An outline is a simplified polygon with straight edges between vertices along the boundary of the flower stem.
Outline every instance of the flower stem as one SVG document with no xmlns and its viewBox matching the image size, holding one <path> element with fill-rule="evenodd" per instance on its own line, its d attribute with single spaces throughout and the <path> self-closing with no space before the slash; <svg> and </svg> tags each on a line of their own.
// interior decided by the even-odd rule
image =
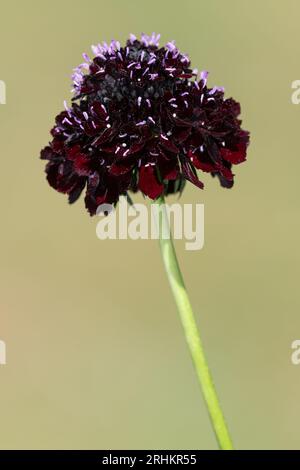
<svg viewBox="0 0 300 470">
<path fill-rule="evenodd" d="M 188 295 L 185 286 L 182 274 L 178 262 L 171 234 L 168 215 L 166 209 L 163 196 L 154 202 L 159 203 L 159 235 L 161 252 L 166 272 L 179 313 L 188 346 L 196 371 L 213 427 L 220 449 L 225 450 L 232 450 L 233 446 L 225 421 L 216 392 L 203 349 L 202 343 Z"/>
</svg>

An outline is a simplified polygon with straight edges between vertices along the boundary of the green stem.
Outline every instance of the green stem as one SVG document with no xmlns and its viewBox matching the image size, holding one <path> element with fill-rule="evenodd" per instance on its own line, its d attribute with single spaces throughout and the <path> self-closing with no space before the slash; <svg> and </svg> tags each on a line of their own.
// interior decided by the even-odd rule
<svg viewBox="0 0 300 470">
<path fill-rule="evenodd" d="M 203 349 L 202 343 L 188 295 L 185 286 L 178 262 L 170 230 L 169 220 L 164 201 L 164 197 L 162 196 L 154 202 L 160 204 L 159 222 L 160 247 L 165 268 L 174 298 L 179 312 L 187 343 L 196 371 L 197 375 L 204 397 L 213 427 L 220 449 L 225 450 L 232 450 L 233 446 L 218 399 L 216 392 Z"/>
</svg>

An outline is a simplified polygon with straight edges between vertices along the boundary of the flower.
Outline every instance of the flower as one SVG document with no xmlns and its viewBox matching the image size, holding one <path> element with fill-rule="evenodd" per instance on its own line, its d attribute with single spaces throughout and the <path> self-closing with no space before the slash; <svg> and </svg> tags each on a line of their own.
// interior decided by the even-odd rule
<svg viewBox="0 0 300 470">
<path fill-rule="evenodd" d="M 198 178 L 196 169 L 218 177 L 222 186 L 229 188 L 233 185 L 232 165 L 244 162 L 250 133 L 241 129 L 240 106 L 235 100 L 224 98 L 224 89 L 220 87 L 207 88 L 207 71 L 191 70 L 188 56 L 180 52 L 173 41 L 159 48 L 159 36 L 154 33 L 150 36 L 142 34 L 140 41 L 132 33 L 124 48 L 115 39 L 109 44 L 103 43 L 92 47 L 94 59 L 83 53 L 84 62 L 73 71 L 74 95 L 70 108 L 65 102 L 65 109 L 57 116 L 55 125 L 51 132 L 53 138 L 50 144 L 41 151 L 41 158 L 47 160 L 46 171 L 49 184 L 58 191 L 68 194 L 70 204 L 76 201 L 86 188 L 85 203 L 90 215 L 95 214 L 98 206 L 103 203 L 117 204 L 120 195 L 126 195 L 128 191 L 139 191 L 154 200 L 162 194 L 181 192 L 187 179 L 201 189 L 204 185 Z"/>
</svg>

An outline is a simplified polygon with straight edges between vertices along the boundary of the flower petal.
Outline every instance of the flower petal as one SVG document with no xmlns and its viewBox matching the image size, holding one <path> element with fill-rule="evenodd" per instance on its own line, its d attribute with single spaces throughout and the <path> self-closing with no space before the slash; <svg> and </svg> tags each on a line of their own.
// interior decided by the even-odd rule
<svg viewBox="0 0 300 470">
<path fill-rule="evenodd" d="M 147 166 L 142 166 L 139 171 L 139 176 L 138 187 L 144 194 L 148 196 L 152 199 L 156 199 L 160 195 L 163 193 L 164 188 L 163 184 L 159 182 L 156 173 L 156 169 L 154 165 L 149 165 Z"/>
<path fill-rule="evenodd" d="M 202 189 L 204 188 L 204 184 L 200 181 L 194 172 L 191 168 L 189 163 L 188 162 L 184 162 L 182 165 L 182 169 L 183 175 L 186 179 L 195 185 L 199 188 Z"/>
<path fill-rule="evenodd" d="M 237 150 L 231 150 L 227 148 L 221 148 L 220 152 L 221 152 L 222 157 L 227 161 L 233 164 L 238 164 L 244 162 L 246 159 L 246 145 L 242 143 L 241 144 L 237 144 Z"/>
</svg>

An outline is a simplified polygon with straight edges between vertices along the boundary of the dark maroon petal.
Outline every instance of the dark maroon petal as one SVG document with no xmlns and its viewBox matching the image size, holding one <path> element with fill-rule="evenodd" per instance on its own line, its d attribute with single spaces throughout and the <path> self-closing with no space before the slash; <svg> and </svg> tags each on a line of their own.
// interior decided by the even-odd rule
<svg viewBox="0 0 300 470">
<path fill-rule="evenodd" d="M 174 136 L 174 138 L 177 140 L 175 141 L 181 144 L 186 141 L 189 136 L 190 136 L 191 132 L 191 128 L 187 128 L 185 129 L 179 129 Z"/>
<path fill-rule="evenodd" d="M 89 159 L 86 156 L 82 155 L 79 154 L 75 159 L 73 164 L 75 172 L 79 175 L 82 176 L 88 176 L 91 172 L 91 163 Z"/>
<path fill-rule="evenodd" d="M 162 179 L 165 180 L 176 180 L 180 175 L 180 170 L 179 165 L 177 159 L 172 156 L 172 158 L 161 158 L 159 162 L 159 171 Z"/>
<path fill-rule="evenodd" d="M 145 142 L 139 142 L 132 144 L 129 149 L 128 155 L 136 154 L 137 153 L 141 151 L 144 147 L 145 146 Z"/>
<path fill-rule="evenodd" d="M 46 167 L 47 179 L 50 185 L 55 189 L 60 192 L 69 194 L 75 187 L 78 182 L 78 178 L 76 174 L 71 173 L 67 167 L 63 164 L 52 164 L 50 161 Z"/>
<path fill-rule="evenodd" d="M 81 152 L 80 144 L 79 146 L 78 144 L 71 147 L 66 150 L 67 158 L 71 160 L 75 161 L 77 157 L 81 155 L 84 156 Z"/>
<path fill-rule="evenodd" d="M 230 166 L 229 168 L 223 165 L 220 165 L 219 167 L 219 171 L 220 175 L 221 175 L 228 181 L 233 181 L 234 175 L 232 172 Z"/>
<path fill-rule="evenodd" d="M 61 153 L 64 149 L 64 141 L 62 139 L 58 138 L 54 138 L 51 145 L 52 148 L 55 153 Z"/>
<path fill-rule="evenodd" d="M 69 195 L 68 199 L 70 204 L 71 204 L 77 201 L 81 194 L 86 184 L 86 178 L 80 178 L 76 184 L 73 188 L 69 193 Z"/>
<path fill-rule="evenodd" d="M 224 107 L 227 113 L 231 113 L 234 117 L 237 117 L 240 113 L 241 111 L 240 104 L 231 98 L 224 100 L 223 109 Z"/>
<path fill-rule="evenodd" d="M 107 112 L 105 111 L 105 107 L 98 101 L 94 101 L 92 105 L 91 106 L 91 111 L 94 112 L 95 112 L 96 116 L 102 120 L 105 121 L 105 120 L 107 116 Z"/>
<path fill-rule="evenodd" d="M 51 147 L 50 146 L 46 146 L 41 152 L 40 158 L 44 160 L 51 160 L 53 157 L 53 151 Z"/>
<path fill-rule="evenodd" d="M 238 164 L 246 160 L 246 146 L 243 144 L 237 144 L 237 150 L 232 150 L 225 148 L 221 148 L 220 152 L 221 152 L 222 157 L 227 161 L 233 164 Z"/>
<path fill-rule="evenodd" d="M 207 151 L 212 161 L 217 165 L 222 163 L 222 160 L 219 148 L 215 141 L 210 137 L 209 136 L 205 136 L 205 143 Z"/>
<path fill-rule="evenodd" d="M 205 172 L 212 172 L 216 170 L 216 166 L 207 156 L 203 155 L 195 154 L 191 151 L 189 151 L 188 156 L 191 162 L 194 166 L 196 168 L 201 170 Z"/>
<path fill-rule="evenodd" d="M 134 159 L 132 157 L 128 158 L 124 157 L 113 163 L 113 164 L 110 169 L 110 173 L 113 175 L 118 176 L 125 175 L 123 174 L 127 173 L 132 170 L 132 169 L 136 163 Z"/>
<path fill-rule="evenodd" d="M 93 146 L 99 146 L 107 142 L 114 136 L 115 132 L 115 130 L 111 128 L 106 128 L 101 134 L 100 136 L 95 139 L 92 143 Z"/>
<path fill-rule="evenodd" d="M 166 180 L 176 180 L 178 178 L 179 172 L 177 167 L 172 167 L 167 171 L 165 171 L 162 175 L 163 179 Z"/>
<path fill-rule="evenodd" d="M 86 196 L 85 197 L 85 205 L 90 215 L 95 215 L 97 211 L 97 208 L 102 204 L 106 203 L 106 195 L 107 193 L 102 194 L 104 195 L 95 196 L 87 192 Z"/>
<path fill-rule="evenodd" d="M 164 188 L 163 184 L 159 182 L 156 173 L 156 169 L 154 165 L 149 165 L 147 166 L 142 166 L 139 171 L 139 176 L 138 187 L 144 194 L 148 196 L 152 199 L 156 199 L 160 195 L 163 193 Z"/>
<path fill-rule="evenodd" d="M 232 179 L 229 180 L 227 179 L 221 174 L 217 172 L 218 173 L 213 173 L 212 176 L 217 176 L 220 182 L 221 186 L 228 189 L 232 188 L 234 184 L 234 180 Z"/>
<path fill-rule="evenodd" d="M 178 154 L 179 149 L 178 148 L 172 141 L 165 136 L 160 136 L 160 145 L 165 149 L 173 153 Z"/>
<path fill-rule="evenodd" d="M 204 188 L 204 184 L 199 180 L 195 173 L 191 168 L 188 162 L 184 162 L 182 165 L 182 169 L 183 175 L 186 179 L 195 185 L 199 188 L 202 189 Z"/>
<path fill-rule="evenodd" d="M 53 162 L 49 162 L 46 167 L 46 170 L 47 180 L 51 187 L 52 187 L 57 190 L 58 190 L 58 168 L 60 164 L 54 164 Z"/>
</svg>

